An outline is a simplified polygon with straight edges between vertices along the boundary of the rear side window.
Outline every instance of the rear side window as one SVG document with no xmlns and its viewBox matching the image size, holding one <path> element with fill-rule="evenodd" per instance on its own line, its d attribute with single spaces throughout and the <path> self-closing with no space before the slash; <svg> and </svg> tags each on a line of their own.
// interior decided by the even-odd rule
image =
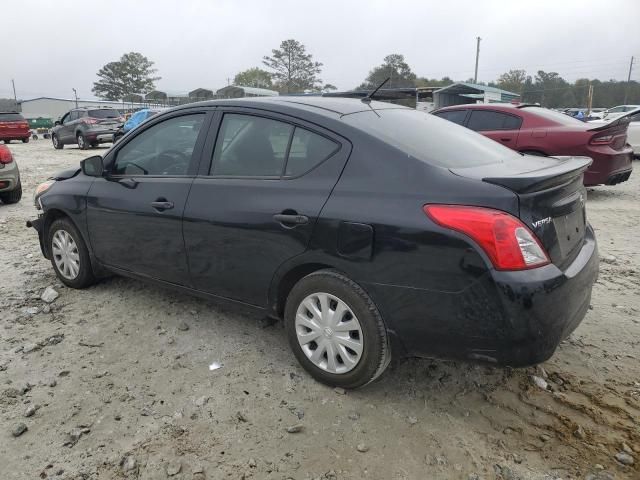
<svg viewBox="0 0 640 480">
<path fill-rule="evenodd" d="M 475 131 L 509 130 L 519 129 L 522 122 L 520 118 L 510 115 L 498 112 L 485 110 L 472 110 L 470 118 L 467 127 Z"/>
<path fill-rule="evenodd" d="M 23 121 L 25 120 L 23 116 L 21 114 L 17 113 L 0 113 L 0 121 L 5 122 Z"/>
<path fill-rule="evenodd" d="M 463 124 L 467 114 L 467 110 L 456 110 L 452 111 L 445 111 L 434 114 L 439 117 L 450 121 L 459 125 Z"/>
<path fill-rule="evenodd" d="M 325 137 L 288 123 L 256 116 L 241 114 L 225 114 L 220 129 L 216 143 L 210 175 L 238 177 L 294 177 L 304 174 L 326 159 L 338 150 L 339 144 Z"/>
<path fill-rule="evenodd" d="M 89 110 L 89 116 L 92 118 L 116 118 L 120 116 L 118 111 L 113 109 L 98 109 L 94 110 Z"/>
<path fill-rule="evenodd" d="M 296 127 L 291 144 L 288 159 L 286 165 L 285 176 L 292 177 L 298 176 L 307 172 L 335 153 L 339 147 L 337 143 L 327 138 L 302 128 Z"/>
</svg>

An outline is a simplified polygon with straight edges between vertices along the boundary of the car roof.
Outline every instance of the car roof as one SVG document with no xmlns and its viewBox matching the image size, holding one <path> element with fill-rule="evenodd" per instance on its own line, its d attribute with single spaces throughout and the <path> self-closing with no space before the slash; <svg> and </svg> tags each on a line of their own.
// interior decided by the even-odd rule
<svg viewBox="0 0 640 480">
<path fill-rule="evenodd" d="M 194 106 L 233 106 L 250 107 L 264 109 L 270 107 L 275 107 L 280 110 L 285 109 L 302 110 L 331 117 L 348 115 L 364 111 L 396 108 L 409 108 L 393 104 L 373 100 L 368 103 L 364 102 L 359 98 L 355 99 L 351 98 L 313 96 L 304 96 L 257 97 L 230 99 L 222 99 L 186 104 L 175 109 L 190 108 Z"/>
<path fill-rule="evenodd" d="M 71 110 L 106 110 L 110 109 L 115 110 L 115 108 L 110 106 L 85 106 L 81 107 L 74 108 Z"/>
</svg>

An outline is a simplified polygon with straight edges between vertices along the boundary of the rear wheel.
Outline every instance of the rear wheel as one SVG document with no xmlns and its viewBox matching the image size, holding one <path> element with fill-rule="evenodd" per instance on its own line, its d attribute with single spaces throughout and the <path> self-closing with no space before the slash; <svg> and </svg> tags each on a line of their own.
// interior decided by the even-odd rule
<svg viewBox="0 0 640 480">
<path fill-rule="evenodd" d="M 24 143 L 28 143 L 30 139 L 29 137 L 25 137 L 27 138 L 23 138 L 22 141 Z"/>
<path fill-rule="evenodd" d="M 52 265 L 59 279 L 67 286 L 78 289 L 85 288 L 96 282 L 92 270 L 89 252 L 83 239 L 79 232 L 70 220 L 65 217 L 54 221 L 48 229 L 47 240 L 47 245 L 50 255 Z"/>
<path fill-rule="evenodd" d="M 12 140 L 6 139 L 4 140 L 4 144 L 9 144 L 11 141 Z"/>
<path fill-rule="evenodd" d="M 19 181 L 15 189 L 9 192 L 0 193 L 0 199 L 3 203 L 8 204 L 13 204 L 18 203 L 21 199 L 22 195 L 22 191 L 21 182 Z"/>
<path fill-rule="evenodd" d="M 78 133 L 76 137 L 78 147 L 82 150 L 84 150 L 88 149 L 88 144 L 83 134 L 82 133 Z"/>
<path fill-rule="evenodd" d="M 347 388 L 356 388 L 370 383 L 382 374 L 388 365 L 391 357 L 387 332 L 380 314 L 372 300 L 359 285 L 338 272 L 331 270 L 321 270 L 304 277 L 293 288 L 288 297 L 285 310 L 285 324 L 290 345 L 299 362 L 316 380 L 329 385 Z"/>
<path fill-rule="evenodd" d="M 53 133 L 51 137 L 53 145 L 55 149 L 63 149 L 64 145 L 59 139 L 57 135 Z"/>
</svg>

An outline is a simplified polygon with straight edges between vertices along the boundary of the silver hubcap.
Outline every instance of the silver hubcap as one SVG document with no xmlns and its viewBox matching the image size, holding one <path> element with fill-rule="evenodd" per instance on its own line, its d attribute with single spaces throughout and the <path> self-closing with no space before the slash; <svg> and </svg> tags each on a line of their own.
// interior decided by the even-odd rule
<svg viewBox="0 0 640 480">
<path fill-rule="evenodd" d="M 347 304 L 333 295 L 325 293 L 315 293 L 306 297 L 298 307 L 295 320 L 295 329 L 298 341 L 304 353 L 314 365 L 330 373 L 339 374 L 344 374 L 355 368 L 361 357 L 363 350 L 363 341 L 360 323 Z"/>
<path fill-rule="evenodd" d="M 70 234 L 63 230 L 59 230 L 54 233 L 52 241 L 52 252 L 55 263 L 60 274 L 65 278 L 69 280 L 75 279 L 79 273 L 80 263 L 78 248 L 74 240 Z"/>
<path fill-rule="evenodd" d="M 80 148 L 84 147 L 84 137 L 81 135 L 80 134 L 77 138 L 77 141 L 78 145 Z"/>
<path fill-rule="evenodd" d="M 54 146 L 57 146 L 58 145 L 58 141 L 57 136 L 54 135 L 52 139 L 53 141 Z"/>
</svg>

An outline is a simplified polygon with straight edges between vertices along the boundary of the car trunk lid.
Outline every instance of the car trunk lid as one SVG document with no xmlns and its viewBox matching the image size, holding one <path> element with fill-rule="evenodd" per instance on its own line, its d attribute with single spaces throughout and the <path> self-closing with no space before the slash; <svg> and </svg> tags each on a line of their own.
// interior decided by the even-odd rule
<svg viewBox="0 0 640 480">
<path fill-rule="evenodd" d="M 586 213 L 585 209 L 586 191 L 583 185 L 583 173 L 593 161 L 587 157 L 534 157 L 525 155 L 513 158 L 505 162 L 469 168 L 451 169 L 452 173 L 469 178 L 473 178 L 509 189 L 519 197 L 519 217 L 535 234 L 547 251 L 553 263 L 562 267 L 574 258 L 583 242 L 586 226 Z"/>
</svg>

